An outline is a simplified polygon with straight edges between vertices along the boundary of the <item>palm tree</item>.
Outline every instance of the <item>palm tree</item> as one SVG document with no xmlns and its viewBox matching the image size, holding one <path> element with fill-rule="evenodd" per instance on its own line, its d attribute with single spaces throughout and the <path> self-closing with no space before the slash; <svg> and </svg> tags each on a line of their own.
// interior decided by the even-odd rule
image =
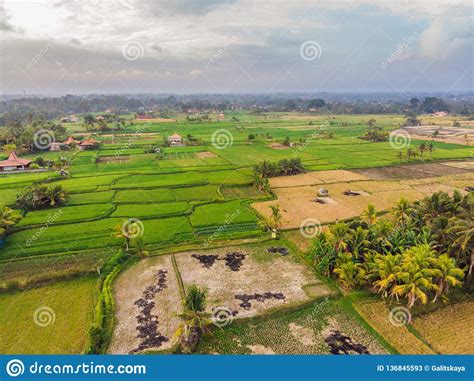
<svg viewBox="0 0 474 381">
<path fill-rule="evenodd" d="M 130 247 L 130 242 L 131 240 L 129 236 L 125 233 L 123 228 L 123 224 L 118 224 L 114 226 L 114 232 L 111 234 L 114 238 L 119 239 L 124 239 L 125 241 L 125 247 L 126 251 L 128 251 Z"/>
<path fill-rule="evenodd" d="M 200 288 L 197 285 L 193 284 L 188 286 L 184 303 L 184 312 L 179 316 L 184 320 L 177 329 L 174 334 L 174 341 L 178 341 L 183 352 L 188 353 L 192 353 L 204 333 L 208 330 L 208 326 L 210 323 L 209 314 L 205 313 L 206 302 L 207 294 L 205 290 Z"/>
<path fill-rule="evenodd" d="M 336 263 L 336 267 L 333 272 L 338 276 L 338 279 L 344 288 L 348 289 L 352 289 L 358 286 L 363 284 L 365 280 L 366 273 L 363 267 L 360 263 L 354 263 L 352 259 L 352 255 L 349 253 L 344 253 L 339 255 Z"/>
<path fill-rule="evenodd" d="M 348 246 L 347 241 L 347 235 L 349 231 L 349 228 L 346 223 L 342 222 L 338 222 L 333 225 L 329 227 L 329 238 L 331 243 L 333 247 L 336 252 L 340 252 L 344 250 L 347 250 Z"/>
<path fill-rule="evenodd" d="M 432 158 L 432 153 L 434 150 L 434 146 L 432 142 L 430 142 L 429 146 L 428 144 L 428 149 L 430 156 L 430 161 Z"/>
<path fill-rule="evenodd" d="M 274 227 L 274 229 L 278 229 L 279 226 L 282 218 L 282 216 L 280 212 L 280 206 L 278 205 L 271 205 L 270 207 L 272 211 L 272 219 Z"/>
<path fill-rule="evenodd" d="M 392 292 L 397 280 L 397 274 L 401 271 L 400 265 L 402 260 L 402 256 L 389 254 L 386 255 L 376 254 L 373 262 L 370 266 L 369 277 L 373 282 L 373 288 L 379 292 L 385 297 Z"/>
<path fill-rule="evenodd" d="M 397 156 L 400 162 L 402 162 L 403 154 L 403 153 L 400 149 L 397 153 Z"/>
<path fill-rule="evenodd" d="M 2 148 L 2 150 L 8 154 L 10 154 L 12 152 L 16 151 L 17 147 L 15 144 L 5 144 Z"/>
<path fill-rule="evenodd" d="M 394 214 L 398 222 L 403 225 L 407 223 L 410 217 L 411 205 L 409 201 L 405 198 L 402 197 L 395 207 L 394 210 Z"/>
<path fill-rule="evenodd" d="M 11 227 L 12 227 L 22 219 L 22 217 L 20 213 L 8 207 L 4 207 L 0 212 L 0 238 L 3 238 L 8 232 Z"/>
<path fill-rule="evenodd" d="M 426 245 L 418 245 L 407 250 L 402 254 L 403 258 L 400 271 L 397 274 L 397 284 L 392 288 L 391 295 L 398 297 L 406 297 L 408 301 L 408 308 L 412 308 L 416 301 L 420 300 L 422 304 L 426 304 L 428 300 L 428 291 L 437 290 L 438 286 L 433 281 L 433 276 L 435 275 L 434 266 L 436 259 L 432 250 Z"/>
<path fill-rule="evenodd" d="M 363 212 L 362 217 L 361 215 L 363 221 L 367 223 L 368 225 L 372 225 L 376 222 L 377 218 L 377 213 L 375 207 L 371 204 L 369 204 L 366 210 L 366 211 Z"/>
<path fill-rule="evenodd" d="M 350 250 L 355 256 L 357 259 L 362 254 L 365 248 L 371 244 L 368 238 L 369 231 L 359 226 L 355 229 L 351 229 L 349 233 L 348 239 L 349 243 L 348 243 Z"/>
<path fill-rule="evenodd" d="M 421 158 L 423 159 L 423 153 L 427 150 L 427 146 L 426 143 L 422 142 L 418 148 L 420 153 Z"/>
<path fill-rule="evenodd" d="M 435 271 L 435 275 L 438 280 L 438 287 L 433 302 L 435 302 L 439 296 L 449 291 L 449 287 L 461 286 L 462 284 L 461 280 L 464 278 L 464 272 L 460 269 L 456 267 L 456 263 L 454 258 L 450 258 L 447 254 L 443 254 L 437 258 L 437 262 L 436 264 L 437 268 Z"/>
<path fill-rule="evenodd" d="M 465 262 L 468 268 L 467 275 L 470 279 L 473 273 L 474 259 L 474 217 L 472 212 L 464 219 L 457 217 L 453 217 L 450 221 L 450 228 L 448 228 L 448 232 L 453 234 L 455 237 L 453 244 L 453 248 L 459 261 Z"/>
</svg>

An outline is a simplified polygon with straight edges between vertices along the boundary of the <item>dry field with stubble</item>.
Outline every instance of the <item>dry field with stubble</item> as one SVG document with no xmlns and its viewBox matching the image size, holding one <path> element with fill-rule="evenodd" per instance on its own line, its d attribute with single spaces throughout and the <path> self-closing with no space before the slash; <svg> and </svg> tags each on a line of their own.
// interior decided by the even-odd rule
<svg viewBox="0 0 474 381">
<path fill-rule="evenodd" d="M 219 307 L 230 311 L 235 319 L 252 317 L 283 308 L 297 306 L 318 298 L 333 295 L 331 289 L 315 277 L 314 273 L 285 246 L 278 244 L 277 248 L 287 250 L 283 254 L 270 252 L 266 249 L 273 247 L 270 243 L 248 246 L 236 246 L 224 248 L 190 251 L 175 254 L 177 267 L 185 287 L 191 284 L 195 284 L 207 290 L 207 304 L 206 311 L 212 314 Z M 116 310 L 116 325 L 109 353 L 120 354 L 169 349 L 173 346 L 172 337 L 180 322 L 179 315 L 182 311 L 182 304 L 177 276 L 173 267 L 171 254 L 144 259 L 121 274 L 114 285 L 114 291 Z M 163 274 L 162 287 L 159 287 L 159 273 Z"/>
<path fill-rule="evenodd" d="M 278 197 L 274 200 L 253 203 L 252 207 L 259 213 L 268 218 L 271 214 L 270 206 L 279 204 L 282 217 L 281 225 L 283 229 L 291 229 L 298 228 L 305 219 L 316 219 L 323 224 L 356 217 L 362 213 L 370 203 L 379 211 L 387 210 L 393 208 L 402 197 L 412 202 L 438 191 L 443 191 L 452 194 L 456 189 L 465 194 L 465 187 L 474 185 L 474 173 L 471 169 L 470 162 L 455 162 L 452 166 L 450 162 L 442 164 L 435 163 L 410 165 L 354 171 L 341 170 L 318 172 L 310 172 L 293 176 L 278 177 L 270 179 L 270 183 L 273 193 Z M 316 202 L 317 194 L 320 187 L 329 190 L 329 197 L 325 198 L 325 203 Z M 359 196 L 348 196 L 343 193 L 348 190 L 359 192 Z"/>
</svg>

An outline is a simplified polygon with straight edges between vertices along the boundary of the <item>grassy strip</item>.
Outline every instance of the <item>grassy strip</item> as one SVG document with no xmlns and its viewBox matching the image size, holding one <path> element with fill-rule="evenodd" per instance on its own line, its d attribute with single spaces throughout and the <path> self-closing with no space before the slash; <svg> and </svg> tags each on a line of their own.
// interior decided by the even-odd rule
<svg viewBox="0 0 474 381">
<path fill-rule="evenodd" d="M 130 257 L 130 255 L 120 250 L 104 265 L 102 274 L 100 280 L 100 288 L 96 306 L 94 312 L 94 320 L 89 332 L 89 341 L 86 352 L 88 354 L 105 354 L 107 350 L 111 340 L 115 323 L 115 304 L 112 289 L 112 283 L 120 272 L 137 261 L 137 257 Z"/>
<path fill-rule="evenodd" d="M 179 291 L 183 305 L 186 297 L 184 283 L 182 279 L 182 277 L 178 267 L 176 259 L 174 254 L 171 255 L 171 260 L 173 268 L 175 272 L 175 275 L 177 280 Z"/>
</svg>

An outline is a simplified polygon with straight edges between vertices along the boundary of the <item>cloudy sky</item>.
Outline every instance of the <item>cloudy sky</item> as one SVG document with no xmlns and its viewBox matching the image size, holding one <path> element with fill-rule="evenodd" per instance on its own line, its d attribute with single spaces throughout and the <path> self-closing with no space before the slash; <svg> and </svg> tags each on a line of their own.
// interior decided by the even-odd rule
<svg viewBox="0 0 474 381">
<path fill-rule="evenodd" d="M 473 7 L 470 1 L 448 0 L 291 0 L 149 0 L 94 0 L 0 1 L 0 90 L 8 94 L 22 93 L 46 95 L 69 93 L 194 93 L 357 92 L 453 92 L 473 90 Z"/>
</svg>

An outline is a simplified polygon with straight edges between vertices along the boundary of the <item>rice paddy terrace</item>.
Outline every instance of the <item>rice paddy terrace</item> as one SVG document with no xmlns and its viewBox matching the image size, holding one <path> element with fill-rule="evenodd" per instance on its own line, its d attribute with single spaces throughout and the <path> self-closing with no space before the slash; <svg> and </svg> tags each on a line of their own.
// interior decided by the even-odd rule
<svg viewBox="0 0 474 381">
<path fill-rule="evenodd" d="M 13 283 L 21 288 L 49 283 L 48 299 L 39 303 L 49 305 L 67 297 L 73 302 L 81 291 L 81 310 L 60 311 L 61 319 L 79 319 L 68 340 L 72 352 L 83 352 L 94 303 L 94 281 L 99 268 L 124 244 L 113 236 L 114 228 L 131 218 L 140 220 L 143 226 L 142 242 L 151 254 L 177 252 L 175 261 L 183 282 L 201 284 L 209 288 L 213 306 L 230 305 L 239 317 L 252 318 L 285 303 L 307 305 L 316 298 L 332 295 L 313 273 L 295 259 L 298 250 L 282 239 L 281 245 L 288 247 L 290 255 L 267 258 L 267 245 L 247 252 L 236 245 L 267 240 L 269 235 L 260 228 L 261 216 L 268 213 L 270 205 L 279 203 L 290 212 L 283 219 L 283 228 L 297 229 L 301 218 L 311 217 L 292 210 L 296 195 L 309 199 L 322 184 L 336 195 L 349 188 L 362 193 L 360 197 L 335 196 L 334 213 L 318 209 L 318 219 L 324 222 L 353 217 L 375 197 L 386 204 L 375 205 L 383 209 L 391 207 L 386 195 L 395 201 L 408 191 L 414 200 L 437 189 L 462 189 L 473 182 L 471 164 L 455 166 L 472 156 L 472 146 L 433 141 L 434 150 L 412 163 L 401 163 L 396 151 L 389 142 L 373 143 L 359 139 L 370 116 L 320 117 L 282 114 L 265 117 L 236 113 L 238 120 L 203 123 L 189 123 L 180 118 L 176 121 L 143 123 L 136 121 L 113 135 L 109 133 L 95 136 L 102 142 L 99 150 L 44 152 L 40 155 L 48 160 L 64 156 L 71 159 L 70 177 L 62 177 L 53 171 L 0 175 L 0 206 L 15 206 L 17 194 L 33 184 L 60 184 L 69 194 L 65 205 L 58 208 L 25 212 L 22 220 L 0 245 L 0 283 L 6 289 Z M 143 347 L 136 337 L 136 328 L 130 317 L 139 312 L 139 306 L 123 302 L 139 300 L 150 284 L 158 291 L 160 282 L 167 282 L 167 290 L 152 296 L 164 306 L 164 336 L 169 338 L 175 326 L 179 303 L 179 282 L 169 255 L 142 260 L 117 280 L 116 290 L 118 323 L 111 350 L 122 353 L 163 348 L 159 346 Z M 303 340 L 310 340 L 303 345 L 307 353 L 318 353 L 330 343 L 345 342 L 352 352 L 385 353 L 383 340 L 364 340 L 365 332 L 343 303 L 338 302 L 316 310 L 305 310 L 295 318 L 297 322 L 284 332 L 292 339 L 293 347 L 278 346 L 276 352 L 293 353 Z M 261 194 L 252 187 L 251 169 L 253 165 L 265 160 L 274 161 L 299 157 L 309 172 L 298 177 L 271 180 L 272 193 Z M 233 339 L 218 335 L 198 349 L 205 352 L 259 353 L 269 350 L 266 343 L 251 343 L 256 334 L 250 328 L 238 328 Z M 425 163 L 443 162 L 446 172 L 422 180 L 381 178 L 385 166 L 434 165 Z M 33 290 L 1 294 L 0 308 L 10 314 L 30 314 L 36 305 Z M 162 146 L 163 139 L 174 133 L 197 138 L 195 145 L 162 148 L 160 153 L 147 153 L 150 146 Z M 227 254 L 240 252 L 246 255 L 245 264 L 240 272 L 229 269 Z M 396 129 L 403 119 L 398 116 L 377 116 L 379 124 L 388 130 Z M 305 339 L 307 327 L 315 316 L 335 315 Z M 8 345 L 4 352 L 38 352 L 38 348 Z M 255 279 L 244 287 L 240 287 L 242 274 L 255 274 Z M 67 127 L 71 135 L 84 133 L 81 125 L 72 125 Z M 218 292 L 229 276 L 234 283 L 223 293 Z M 17 311 L 14 306 L 22 297 L 28 310 Z M 277 144 L 288 137 L 295 145 L 288 147 Z M 320 134 L 321 128 L 335 133 L 333 139 Z M 52 330 L 39 341 L 46 342 L 58 331 Z M 409 145 L 415 149 L 424 141 L 413 139 Z M 380 170 L 374 174 L 364 170 L 375 167 Z M 275 321 L 277 325 L 263 328 L 274 331 L 281 322 Z M 199 252 L 214 246 L 222 249 Z M 74 274 L 78 280 L 65 280 Z M 206 259 L 206 255 L 217 255 L 214 259 Z M 303 203 L 300 208 L 312 213 Z M 248 135 L 256 135 L 255 139 L 248 141 Z M 295 180 L 290 187 L 284 182 Z"/>
</svg>

